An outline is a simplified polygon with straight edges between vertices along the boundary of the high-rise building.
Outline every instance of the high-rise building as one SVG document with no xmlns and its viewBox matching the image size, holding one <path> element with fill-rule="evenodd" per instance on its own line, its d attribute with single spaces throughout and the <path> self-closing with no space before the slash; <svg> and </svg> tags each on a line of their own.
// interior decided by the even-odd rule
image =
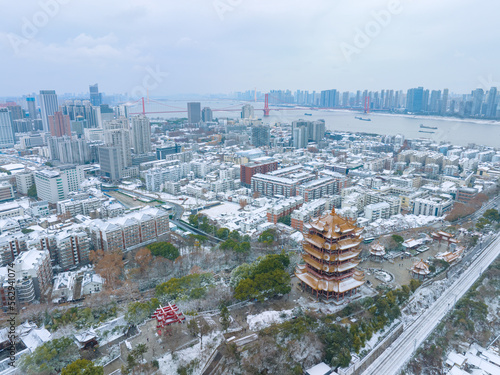
<svg viewBox="0 0 500 375">
<path fill-rule="evenodd" d="M 441 90 L 432 90 L 431 94 L 430 99 L 429 111 L 433 113 L 438 113 L 440 109 L 441 94 Z"/>
<path fill-rule="evenodd" d="M 297 148 L 298 149 L 307 147 L 308 141 L 307 132 L 308 134 L 308 128 L 305 126 L 298 126 L 293 129 L 293 147 Z"/>
<path fill-rule="evenodd" d="M 57 95 L 55 90 L 40 90 L 40 94 L 39 99 L 40 97 L 41 116 L 43 125 L 43 131 L 50 132 L 49 121 L 48 115 L 49 116 L 55 115 L 53 114 L 58 111 L 58 102 Z"/>
<path fill-rule="evenodd" d="M 48 116 L 49 122 L 49 127 L 51 135 L 55 137 L 61 137 L 65 135 L 71 137 L 71 128 L 70 119 L 68 115 L 64 115 L 60 112 L 56 111 L 52 116 Z"/>
<path fill-rule="evenodd" d="M 31 96 L 27 96 L 26 99 L 28 111 L 29 118 L 33 120 L 36 119 L 38 114 L 36 109 L 36 105 L 35 98 Z"/>
<path fill-rule="evenodd" d="M 446 114 L 447 110 L 448 102 L 448 97 L 449 91 L 447 88 L 443 90 L 443 94 L 441 102 L 441 104 L 439 112 L 442 115 Z"/>
<path fill-rule="evenodd" d="M 213 121 L 213 113 L 210 107 L 204 107 L 202 111 L 202 121 L 205 122 L 209 122 Z"/>
<path fill-rule="evenodd" d="M 24 112 L 21 107 L 21 106 L 14 102 L 8 102 L 4 104 L 0 104 L 0 108 L 4 108 L 8 109 L 11 113 L 11 115 L 12 121 L 23 119 L 24 119 Z"/>
<path fill-rule="evenodd" d="M 100 92 L 99 94 L 98 85 L 97 83 L 93 85 L 90 85 L 89 87 L 90 97 L 90 101 L 92 106 L 100 106 L 102 103 L 102 95 Z"/>
<path fill-rule="evenodd" d="M 310 122 L 308 125 L 308 138 L 309 140 L 317 143 L 321 141 L 324 137 L 326 129 L 325 128 L 325 124 L 324 120 L 317 120 L 319 121 Z"/>
<path fill-rule="evenodd" d="M 99 147 L 98 154 L 99 152 L 99 161 L 101 173 L 105 176 L 109 178 L 114 181 L 120 180 L 122 177 L 122 172 L 123 168 L 122 159 L 120 156 L 120 150 L 116 147 Z"/>
<path fill-rule="evenodd" d="M 7 147 L 14 147 L 14 142 L 13 125 L 11 111 L 6 108 L 0 108 L 0 147 L 4 148 Z"/>
<path fill-rule="evenodd" d="M 191 124 L 196 124 L 200 123 L 201 119 L 201 103 L 199 102 L 189 102 L 191 103 L 187 103 L 188 117 L 188 122 Z"/>
<path fill-rule="evenodd" d="M 132 117 L 132 144 L 134 149 L 134 153 L 139 155 L 148 153 L 152 151 L 151 144 L 151 126 L 148 117 L 142 115 L 138 116 Z"/>
<path fill-rule="evenodd" d="M 424 109 L 424 91 L 423 87 L 417 87 L 419 88 L 415 88 L 409 89 L 407 93 L 406 107 L 406 111 L 415 113 L 422 112 Z"/>
<path fill-rule="evenodd" d="M 254 107 L 248 104 L 247 104 L 242 107 L 241 118 L 247 118 L 249 119 L 254 118 Z"/>
<path fill-rule="evenodd" d="M 339 104 L 339 94 L 336 89 L 333 89 L 329 90 L 321 91 L 320 103 L 320 107 L 329 108 L 333 108 L 338 106 Z"/>
<path fill-rule="evenodd" d="M 132 164 L 130 135 L 128 119 L 124 118 L 120 118 L 110 121 L 105 121 L 103 125 L 104 131 L 104 138 L 106 146 L 116 147 L 119 151 L 119 156 L 121 160 L 120 165 L 124 168 L 131 166 Z"/>
<path fill-rule="evenodd" d="M 265 146 L 269 146 L 270 142 L 270 126 L 261 125 L 259 126 L 253 126 L 252 129 L 252 135 L 251 140 L 253 145 L 257 147 Z"/>
<path fill-rule="evenodd" d="M 64 166 L 61 166 L 59 170 L 40 170 L 34 172 L 34 179 L 37 191 L 38 198 L 39 198 L 53 204 L 57 203 L 58 201 L 66 199 L 69 192 L 74 192 L 79 190 L 79 187 L 84 178 L 83 166 L 79 165 L 68 165 Z"/>
<path fill-rule="evenodd" d="M 495 118 L 496 117 L 497 107 L 496 99 L 497 93 L 497 88 L 495 87 L 491 87 L 488 93 L 487 108 L 488 112 L 487 113 L 487 117 L 491 118 Z"/>
<path fill-rule="evenodd" d="M 478 88 L 472 92 L 472 97 L 473 101 L 472 108 L 472 115 L 477 116 L 481 115 L 481 107 L 483 102 L 484 94 L 484 90 L 480 88 Z"/>
</svg>

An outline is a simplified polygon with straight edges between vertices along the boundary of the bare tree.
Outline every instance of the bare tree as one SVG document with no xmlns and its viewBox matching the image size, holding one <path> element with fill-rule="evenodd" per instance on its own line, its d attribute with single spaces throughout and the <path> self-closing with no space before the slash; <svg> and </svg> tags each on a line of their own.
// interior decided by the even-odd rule
<svg viewBox="0 0 500 375">
<path fill-rule="evenodd" d="M 195 319 L 190 320 L 187 325 L 188 330 L 191 335 L 195 337 L 200 338 L 201 350 L 203 347 L 203 337 L 210 332 L 210 327 L 203 318 L 200 318 L 198 322 L 195 317 Z"/>
</svg>

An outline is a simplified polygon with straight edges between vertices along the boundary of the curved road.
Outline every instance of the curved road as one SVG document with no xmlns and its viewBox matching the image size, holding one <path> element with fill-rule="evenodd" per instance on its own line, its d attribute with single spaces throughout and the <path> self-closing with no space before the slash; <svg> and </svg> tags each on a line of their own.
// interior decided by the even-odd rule
<svg viewBox="0 0 500 375">
<path fill-rule="evenodd" d="M 403 332 L 362 374 L 365 375 L 397 375 L 401 369 L 412 357 L 414 352 L 425 340 L 438 324 L 453 307 L 458 300 L 466 293 L 481 274 L 500 254 L 500 240 L 498 236 L 495 236 L 489 245 L 484 247 L 476 256 L 476 258 L 470 266 L 464 270 L 455 282 L 426 311 L 414 321 L 406 327 Z"/>
</svg>

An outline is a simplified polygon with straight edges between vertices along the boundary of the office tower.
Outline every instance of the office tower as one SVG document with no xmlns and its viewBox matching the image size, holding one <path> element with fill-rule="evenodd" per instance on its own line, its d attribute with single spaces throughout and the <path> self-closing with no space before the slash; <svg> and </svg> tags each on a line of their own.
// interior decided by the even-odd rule
<svg viewBox="0 0 500 375">
<path fill-rule="evenodd" d="M 447 88 L 443 90 L 443 94 L 439 113 L 442 115 L 446 114 L 447 111 L 448 99 L 449 90 Z"/>
<path fill-rule="evenodd" d="M 242 107 L 241 117 L 244 118 L 254 118 L 254 107 L 248 104 L 247 104 Z"/>
<path fill-rule="evenodd" d="M 41 116 L 43 125 L 43 131 L 50 132 L 49 121 L 48 116 L 52 116 L 56 112 L 58 111 L 58 101 L 57 96 L 55 90 L 40 90 L 40 94 L 39 99 L 40 97 Z"/>
<path fill-rule="evenodd" d="M 321 141 L 324 137 L 325 131 L 325 124 L 324 120 L 320 120 L 312 122 L 309 126 L 308 124 L 308 136 L 309 140 L 317 143 Z"/>
<path fill-rule="evenodd" d="M 269 126 L 259 125 L 261 126 L 256 126 L 252 127 L 252 135 L 251 140 L 253 145 L 257 147 L 265 146 L 269 146 L 270 142 L 270 128 Z"/>
<path fill-rule="evenodd" d="M 438 113 L 439 111 L 439 106 L 441 98 L 441 91 L 439 90 L 432 90 L 431 94 L 430 99 L 429 111 L 433 113 Z"/>
<path fill-rule="evenodd" d="M 85 139 L 81 138 L 73 138 L 66 136 L 60 137 L 47 137 L 47 146 L 49 153 L 49 158 L 52 160 L 57 160 L 63 164 L 84 164 L 90 162 L 92 159 L 89 145 Z"/>
<path fill-rule="evenodd" d="M 487 110 L 488 110 L 487 115 L 487 117 L 491 118 L 495 118 L 496 117 L 497 107 L 496 100 L 497 92 L 497 88 L 495 87 L 491 87 L 488 93 Z"/>
<path fill-rule="evenodd" d="M 308 142 L 307 141 L 307 126 L 299 126 L 294 128 L 292 133 L 293 135 L 293 147 L 298 148 L 296 149 L 308 147 L 307 146 Z"/>
<path fill-rule="evenodd" d="M 409 89 L 407 93 L 406 107 L 406 111 L 415 113 L 422 112 L 423 108 L 424 98 L 424 91 L 423 87 L 417 87 L 419 88 L 415 88 Z M 428 94 L 428 90 L 426 90 L 427 92 Z"/>
<path fill-rule="evenodd" d="M 23 119 L 24 119 L 24 112 L 21 107 L 21 106 L 14 102 L 8 102 L 4 104 L 0 104 L 0 108 L 5 108 L 9 110 L 11 114 L 11 117 L 12 121 Z"/>
<path fill-rule="evenodd" d="M 483 100 L 484 94 L 484 90 L 480 88 L 478 88 L 472 92 L 472 103 L 473 101 L 472 108 L 472 115 L 477 116 L 481 115 L 481 108 Z"/>
<path fill-rule="evenodd" d="M 63 115 L 62 112 L 55 112 L 53 116 L 48 116 L 49 122 L 49 126 L 51 135 L 55 137 L 61 137 L 64 135 L 71 137 L 71 128 L 70 119 L 68 115 Z"/>
<path fill-rule="evenodd" d="M 359 90 L 358 89 L 356 93 L 355 106 L 360 106 L 361 104 L 361 91 Z"/>
<path fill-rule="evenodd" d="M 102 95 L 100 92 L 99 94 L 98 85 L 97 83 L 93 85 L 90 85 L 89 87 L 90 97 L 90 101 L 92 106 L 100 106 L 102 103 Z"/>
<path fill-rule="evenodd" d="M 346 92 L 344 92 L 342 98 L 342 106 L 344 107 L 348 107 L 349 105 L 349 95 L 350 95 L 348 91 Z"/>
<path fill-rule="evenodd" d="M 201 103 L 199 102 L 189 102 L 191 103 L 187 103 L 188 117 L 188 123 L 192 124 L 196 124 L 200 123 L 201 119 Z"/>
<path fill-rule="evenodd" d="M 151 128 L 149 119 L 146 116 L 143 115 L 132 117 L 132 142 L 134 150 L 134 153 L 139 155 L 148 153 L 152 151 L 151 144 Z"/>
<path fill-rule="evenodd" d="M 321 91 L 320 103 L 320 107 L 327 108 L 333 108 L 338 106 L 339 102 L 339 93 L 334 89 L 330 90 L 327 90 Z"/>
<path fill-rule="evenodd" d="M 11 112 L 6 108 L 0 108 L 0 148 L 10 147 L 14 147 L 14 142 L 13 125 Z"/>
<path fill-rule="evenodd" d="M 204 107 L 202 111 L 202 121 L 205 122 L 209 122 L 213 121 L 213 113 L 210 107 Z"/>
<path fill-rule="evenodd" d="M 115 147 L 119 150 L 120 165 L 124 168 L 132 166 L 131 150 L 130 133 L 129 128 L 128 119 L 124 118 L 121 118 L 110 121 L 106 121 L 103 123 L 104 133 L 104 141 L 106 146 Z"/>
<path fill-rule="evenodd" d="M 101 173 L 105 176 L 109 178 L 114 181 L 120 180 L 122 176 L 123 165 L 122 162 L 122 157 L 120 157 L 120 150 L 116 147 L 99 147 L 99 161 Z"/>
<path fill-rule="evenodd" d="M 37 118 L 37 114 L 35 98 L 30 96 L 26 98 L 27 106 L 28 110 L 29 118 L 33 120 Z"/>
</svg>

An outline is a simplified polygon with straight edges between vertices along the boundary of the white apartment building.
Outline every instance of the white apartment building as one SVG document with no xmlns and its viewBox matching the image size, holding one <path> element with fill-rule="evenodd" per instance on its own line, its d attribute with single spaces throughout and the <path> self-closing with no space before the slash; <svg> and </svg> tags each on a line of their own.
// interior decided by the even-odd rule
<svg viewBox="0 0 500 375">
<path fill-rule="evenodd" d="M 27 195 L 28 191 L 31 187 L 35 183 L 33 174 L 32 172 L 29 172 L 25 173 L 19 173 L 15 175 L 16 178 L 17 192 L 21 194 Z"/>
</svg>

